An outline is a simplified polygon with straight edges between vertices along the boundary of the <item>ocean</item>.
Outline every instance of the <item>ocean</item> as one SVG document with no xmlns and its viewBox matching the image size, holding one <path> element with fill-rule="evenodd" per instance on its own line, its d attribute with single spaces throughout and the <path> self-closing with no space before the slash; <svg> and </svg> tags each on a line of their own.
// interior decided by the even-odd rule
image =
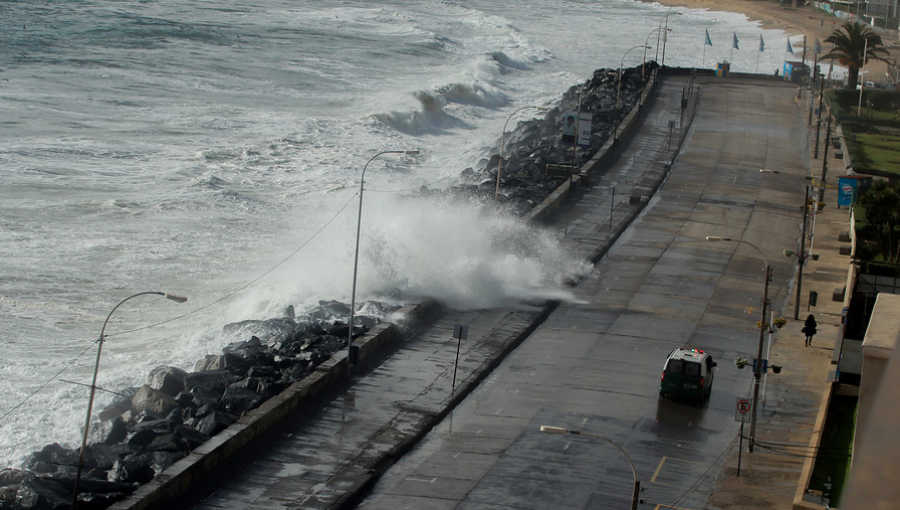
<svg viewBox="0 0 900 510">
<path fill-rule="evenodd" d="M 183 305 L 150 294 L 127 301 L 109 318 L 99 373 L 97 410 L 112 399 L 117 389 L 143 384 L 151 368 L 165 364 L 190 369 L 195 361 L 237 339 L 221 333 L 228 322 L 279 317 L 289 304 L 300 311 L 326 299 L 349 302 L 361 172 L 366 169 L 357 301 L 413 302 L 430 295 L 458 308 L 481 308 L 566 298 L 565 278 L 589 269 L 559 248 L 557 232 L 534 230 L 480 205 L 408 198 L 410 190 L 456 184 L 462 171 L 497 153 L 502 128 L 541 113 L 525 106 L 553 107 L 565 91 L 601 68 L 634 67 L 646 56 L 671 66 L 710 67 L 729 59 L 732 71 L 772 74 L 785 58 L 785 34 L 761 29 L 742 15 L 675 8 L 629 0 L 446 0 L 442 1 L 160 0 L 0 1 L 0 405 L 0 467 L 18 467 L 25 455 L 50 443 L 78 446 L 101 325 L 120 301 L 142 291 L 161 291 L 189 297 Z M 669 26 L 664 55 L 656 35 Z M 419 155 L 382 154 L 392 150 L 419 150 Z"/>
</svg>

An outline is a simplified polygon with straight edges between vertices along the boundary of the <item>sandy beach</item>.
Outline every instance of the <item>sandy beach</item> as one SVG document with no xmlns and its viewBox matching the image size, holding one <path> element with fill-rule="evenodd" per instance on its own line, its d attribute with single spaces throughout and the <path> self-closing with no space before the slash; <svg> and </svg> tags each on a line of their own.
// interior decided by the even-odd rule
<svg viewBox="0 0 900 510">
<path fill-rule="evenodd" d="M 823 44 L 823 51 L 829 51 L 830 45 L 824 44 L 824 40 L 842 25 L 846 21 L 817 10 L 811 6 L 793 8 L 784 6 L 773 0 L 657 0 L 660 4 L 672 7 L 680 7 L 740 13 L 745 15 L 751 20 L 760 22 L 764 29 L 780 29 L 791 35 L 806 35 L 808 47 L 807 55 L 811 56 L 815 38 Z M 887 65 L 883 62 L 870 62 L 867 75 L 875 82 L 883 82 L 888 80 L 886 75 Z M 885 47 L 891 54 L 886 58 L 891 59 L 900 51 L 898 42 L 882 35 Z"/>
</svg>

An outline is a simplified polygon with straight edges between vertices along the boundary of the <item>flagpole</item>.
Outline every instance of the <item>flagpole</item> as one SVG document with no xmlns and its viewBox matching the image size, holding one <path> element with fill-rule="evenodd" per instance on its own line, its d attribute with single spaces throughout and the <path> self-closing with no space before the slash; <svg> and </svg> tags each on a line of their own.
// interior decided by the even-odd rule
<svg viewBox="0 0 900 510">
<path fill-rule="evenodd" d="M 807 38 L 805 32 L 803 35 L 803 46 L 804 44 L 801 63 L 801 78 L 805 70 L 805 58 L 807 46 Z M 802 81 L 798 90 L 799 94 L 802 94 Z"/>
<path fill-rule="evenodd" d="M 701 64 L 701 68 L 705 69 L 705 51 L 706 43 L 704 40 L 703 46 L 702 59 Z"/>
<path fill-rule="evenodd" d="M 859 87 L 859 98 L 857 116 L 861 116 L 861 105 L 864 87 L 859 82 L 860 81 L 859 76 L 857 80 L 857 84 Z M 864 50 L 862 58 L 863 65 L 862 68 L 862 76 L 864 79 L 865 67 L 866 63 L 868 38 L 867 36 L 864 43 Z"/>
<path fill-rule="evenodd" d="M 758 74 L 758 67 L 760 54 L 763 50 L 763 40 L 760 34 L 760 45 L 757 53 L 756 64 L 755 74 Z"/>
<path fill-rule="evenodd" d="M 811 125 L 812 121 L 812 92 L 815 88 L 815 84 L 818 72 L 817 70 L 818 66 L 818 55 L 820 52 L 819 45 L 817 37 L 815 40 L 816 44 L 814 46 L 814 57 L 815 55 L 814 65 L 812 70 L 813 74 L 811 84 L 809 96 L 809 112 L 808 125 L 812 126 Z"/>
</svg>

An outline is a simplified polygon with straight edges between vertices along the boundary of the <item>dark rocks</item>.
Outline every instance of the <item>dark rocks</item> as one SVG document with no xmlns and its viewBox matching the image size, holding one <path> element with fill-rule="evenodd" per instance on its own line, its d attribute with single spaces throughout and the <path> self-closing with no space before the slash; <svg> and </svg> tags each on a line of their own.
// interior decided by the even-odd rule
<svg viewBox="0 0 900 510">
<path fill-rule="evenodd" d="M 235 421 L 232 416 L 224 412 L 217 411 L 213 411 L 200 418 L 192 419 L 184 424 L 190 426 L 202 434 L 210 437 L 231 425 Z"/>
<path fill-rule="evenodd" d="M 184 379 L 188 372 L 176 367 L 162 366 L 151 371 L 148 382 L 148 386 L 165 394 L 174 397 L 184 390 Z"/>
<path fill-rule="evenodd" d="M 85 451 L 82 475 L 79 485 L 79 508 L 106 508 L 152 478 L 271 397 L 307 375 L 319 364 L 340 349 L 345 349 L 349 328 L 345 321 L 350 307 L 335 301 L 324 301 L 301 317 L 290 309 L 287 317 L 259 321 L 244 321 L 224 326 L 224 338 L 244 337 L 225 346 L 220 354 L 212 354 L 199 361 L 193 373 L 175 367 L 163 366 L 152 370 L 145 385 L 118 391 L 119 396 L 100 413 L 101 423 L 92 426 L 90 443 Z M 0 470 L 0 508 L 46 509 L 69 508 L 78 466 L 79 450 L 53 443 L 32 454 L 23 464 L 24 470 Z M 358 337 L 378 323 L 378 319 L 361 313 L 354 321 L 353 336 Z M 396 309 L 385 305 L 367 303 L 362 307 L 384 317 Z"/>
<path fill-rule="evenodd" d="M 59 510 L 71 508 L 71 495 L 59 481 L 47 476 L 39 476 L 32 472 L 10 469 L 0 470 L 0 484 L 2 488 L 0 492 L 0 508 L 19 509 L 38 509 Z"/>
<path fill-rule="evenodd" d="M 511 132 L 504 133 L 503 147 L 496 146 L 496 153 L 460 173 L 461 184 L 442 190 L 425 190 L 420 193 L 444 195 L 457 200 L 475 200 L 494 203 L 499 202 L 513 214 L 521 216 L 546 199 L 567 177 L 549 170 L 547 165 L 560 165 L 580 167 L 590 160 L 611 136 L 628 113 L 638 103 L 644 83 L 658 65 L 653 62 L 646 65 L 622 70 L 620 82 L 618 69 L 599 69 L 584 83 L 571 87 L 563 96 L 558 106 L 547 113 L 544 118 L 519 122 Z M 563 116 L 568 112 L 587 112 L 591 114 L 592 126 L 589 146 L 575 148 L 562 142 Z M 501 180 L 499 197 L 494 198 L 499 167 Z"/>
<path fill-rule="evenodd" d="M 131 411 L 131 401 L 137 390 L 136 388 L 128 388 L 118 392 L 119 394 L 116 399 L 99 413 L 99 418 L 103 421 L 107 421 Z"/>
<path fill-rule="evenodd" d="M 163 416 L 167 415 L 175 409 L 179 408 L 179 404 L 176 399 L 161 391 L 154 389 L 147 385 L 143 385 L 138 390 L 132 400 L 132 412 L 135 413 L 149 412 Z"/>
</svg>

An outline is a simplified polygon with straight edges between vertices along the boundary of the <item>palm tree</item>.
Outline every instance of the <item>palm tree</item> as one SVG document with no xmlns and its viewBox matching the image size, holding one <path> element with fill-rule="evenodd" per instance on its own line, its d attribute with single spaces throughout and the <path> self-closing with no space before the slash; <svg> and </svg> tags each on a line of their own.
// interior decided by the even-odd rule
<svg viewBox="0 0 900 510">
<path fill-rule="evenodd" d="M 881 37 L 868 27 L 857 22 L 846 22 L 837 30 L 825 39 L 825 43 L 833 44 L 832 50 L 819 60 L 836 60 L 848 68 L 848 88 L 855 89 L 858 81 L 859 70 L 864 66 L 863 52 L 865 52 L 865 60 L 873 59 L 878 60 L 885 60 L 881 55 L 888 55 L 889 53 L 884 47 Z"/>
</svg>

